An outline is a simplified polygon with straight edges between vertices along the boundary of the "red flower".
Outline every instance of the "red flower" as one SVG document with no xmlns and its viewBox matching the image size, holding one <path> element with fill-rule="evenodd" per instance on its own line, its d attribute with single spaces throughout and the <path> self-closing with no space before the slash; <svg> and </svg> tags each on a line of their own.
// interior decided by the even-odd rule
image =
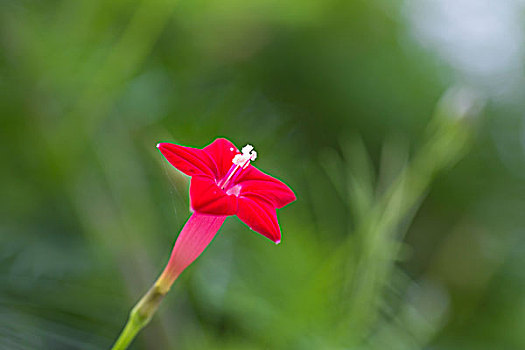
<svg viewBox="0 0 525 350">
<path fill-rule="evenodd" d="M 230 141 L 220 138 L 202 149 L 181 146 L 169 143 L 159 143 L 157 147 L 167 160 L 176 168 L 187 175 L 191 176 L 190 193 L 190 199 L 191 207 L 196 213 L 217 216 L 223 216 L 236 215 L 253 230 L 267 237 L 276 243 L 280 242 L 281 234 L 276 214 L 276 209 L 281 208 L 295 200 L 295 195 L 289 187 L 279 180 L 262 172 L 250 164 L 258 155 L 249 144 L 242 149 L 242 154 Z"/>
<path fill-rule="evenodd" d="M 156 146 L 170 163 L 184 173 L 192 177 L 190 187 L 191 206 L 195 212 L 191 215 L 178 236 L 166 266 L 156 282 L 134 307 L 124 329 L 112 349 L 122 349 L 127 346 L 139 330 L 147 324 L 163 298 L 181 273 L 200 256 L 216 235 L 227 216 L 236 215 L 250 227 L 276 243 L 280 243 L 281 235 L 275 209 L 285 206 L 296 199 L 294 193 L 285 184 L 253 167 L 250 162 L 256 159 L 257 154 L 249 144 L 240 151 L 227 139 L 217 139 L 203 149 L 185 147 L 168 143 L 161 143 Z"/>
</svg>

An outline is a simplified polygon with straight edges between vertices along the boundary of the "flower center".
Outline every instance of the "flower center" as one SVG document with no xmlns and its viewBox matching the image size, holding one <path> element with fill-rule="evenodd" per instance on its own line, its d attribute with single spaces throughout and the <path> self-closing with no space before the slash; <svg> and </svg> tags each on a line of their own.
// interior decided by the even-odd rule
<svg viewBox="0 0 525 350">
<path fill-rule="evenodd" d="M 257 153 L 254 149 L 252 145 L 247 144 L 247 145 L 243 147 L 240 154 L 235 155 L 232 161 L 233 164 L 226 175 L 225 175 L 224 179 L 220 181 L 219 185 L 221 189 L 228 189 L 228 186 L 233 183 L 233 182 L 243 170 L 247 168 L 251 161 L 254 161 L 257 157 Z M 234 191 L 233 194 L 238 195 L 238 191 Z"/>
</svg>

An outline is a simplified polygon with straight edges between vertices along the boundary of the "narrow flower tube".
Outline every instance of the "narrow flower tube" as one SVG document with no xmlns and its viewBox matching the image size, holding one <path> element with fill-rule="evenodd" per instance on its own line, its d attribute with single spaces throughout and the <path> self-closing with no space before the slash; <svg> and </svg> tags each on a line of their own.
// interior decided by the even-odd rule
<svg viewBox="0 0 525 350">
<path fill-rule="evenodd" d="M 194 213 L 188 220 L 177 239 L 167 266 L 157 281 L 156 284 L 161 290 L 167 292 L 173 283 L 184 269 L 192 263 L 205 249 L 211 242 L 225 220 L 227 216 L 217 216 Z"/>
</svg>

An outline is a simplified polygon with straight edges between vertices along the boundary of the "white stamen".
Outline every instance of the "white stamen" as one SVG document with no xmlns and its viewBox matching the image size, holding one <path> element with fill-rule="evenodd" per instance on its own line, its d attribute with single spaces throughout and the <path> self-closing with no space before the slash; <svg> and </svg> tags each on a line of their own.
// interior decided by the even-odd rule
<svg viewBox="0 0 525 350">
<path fill-rule="evenodd" d="M 250 161 L 254 161 L 257 157 L 257 152 L 255 151 L 254 150 L 253 146 L 248 144 L 242 148 L 242 154 L 239 154 L 235 155 L 232 161 L 234 165 L 241 166 L 244 168 L 248 166 Z"/>
<path fill-rule="evenodd" d="M 257 153 L 251 145 L 247 145 L 242 148 L 242 154 L 236 154 L 232 160 L 233 165 L 228 172 L 226 179 L 221 181 L 219 185 L 223 189 L 227 188 L 230 181 L 234 176 L 238 176 L 239 172 L 247 168 L 250 163 L 250 161 L 254 161 L 257 157 Z M 234 192 L 228 193 L 229 194 L 233 194 L 238 195 L 238 192 Z"/>
</svg>

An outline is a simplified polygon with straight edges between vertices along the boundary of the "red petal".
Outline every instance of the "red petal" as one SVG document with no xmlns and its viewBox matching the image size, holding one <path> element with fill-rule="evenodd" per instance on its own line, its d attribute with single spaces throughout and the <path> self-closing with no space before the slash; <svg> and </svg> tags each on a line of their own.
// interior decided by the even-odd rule
<svg viewBox="0 0 525 350">
<path fill-rule="evenodd" d="M 195 176 L 191 178 L 190 189 L 190 198 L 191 206 L 196 212 L 204 214 L 215 215 L 233 215 L 237 212 L 238 204 L 238 198 L 233 195 L 228 195 L 221 189 L 217 185 L 214 179 L 206 176 Z"/>
<path fill-rule="evenodd" d="M 202 150 L 206 151 L 215 162 L 217 166 L 218 171 L 218 175 L 217 179 L 223 178 L 232 166 L 232 160 L 236 154 L 240 153 L 237 148 L 233 143 L 228 140 L 224 138 L 218 138 Z"/>
<path fill-rule="evenodd" d="M 250 165 L 250 166 L 243 171 L 240 176 L 235 182 L 241 185 L 240 196 L 258 196 L 273 204 L 274 208 L 281 208 L 297 199 L 293 191 L 285 184 L 279 180 L 265 173 Z"/>
<path fill-rule="evenodd" d="M 212 177 L 216 176 L 217 171 L 215 163 L 208 153 L 203 150 L 195 148 L 181 146 L 170 143 L 159 143 L 157 146 L 160 151 L 167 160 L 176 168 L 187 175 L 191 176 L 198 175 L 207 175 Z"/>
<path fill-rule="evenodd" d="M 239 197 L 239 208 L 236 216 L 252 229 L 268 238 L 274 242 L 279 243 L 281 239 L 281 234 L 279 225 L 277 219 L 276 211 L 272 204 L 262 199 L 254 197 Z"/>
</svg>

